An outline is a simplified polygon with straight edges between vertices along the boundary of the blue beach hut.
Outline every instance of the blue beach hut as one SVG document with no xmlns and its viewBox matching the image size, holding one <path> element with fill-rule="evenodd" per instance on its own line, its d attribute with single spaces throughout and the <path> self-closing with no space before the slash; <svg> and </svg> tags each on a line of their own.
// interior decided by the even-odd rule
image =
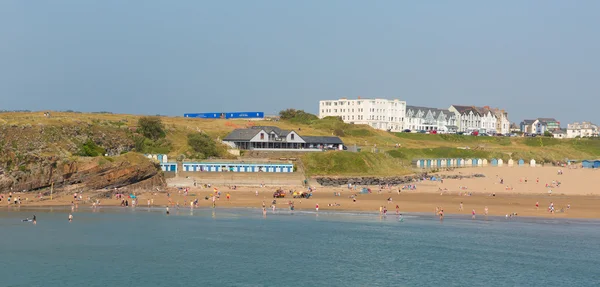
<svg viewBox="0 0 600 287">
<path fill-rule="evenodd" d="M 495 167 L 498 166 L 498 160 L 496 159 L 492 159 L 491 161 L 491 165 Z"/>
<path fill-rule="evenodd" d="M 593 168 L 600 168 L 600 160 L 596 160 L 595 162 L 594 160 Z"/>
<path fill-rule="evenodd" d="M 518 166 L 524 166 L 524 162 L 525 163 L 523 159 L 520 159 L 518 162 Z"/>
<path fill-rule="evenodd" d="M 594 168 L 594 162 L 590 160 L 583 160 L 582 163 L 582 167 L 585 168 Z"/>
</svg>

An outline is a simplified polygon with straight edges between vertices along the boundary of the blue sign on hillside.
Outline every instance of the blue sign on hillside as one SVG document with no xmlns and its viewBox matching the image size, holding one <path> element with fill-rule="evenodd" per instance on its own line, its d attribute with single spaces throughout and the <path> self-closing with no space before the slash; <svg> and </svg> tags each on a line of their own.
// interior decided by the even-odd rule
<svg viewBox="0 0 600 287">
<path fill-rule="evenodd" d="M 184 114 L 184 117 L 191 118 L 195 118 L 216 119 L 220 118 L 233 119 L 241 119 L 260 118 L 260 119 L 264 118 L 264 112 L 234 112 L 222 113 L 188 113 Z"/>
<path fill-rule="evenodd" d="M 219 112 L 217 113 L 188 113 L 184 114 L 184 117 L 199 118 L 212 118 L 210 119 L 224 118 L 224 114 Z"/>
<path fill-rule="evenodd" d="M 226 116 L 227 119 L 244 118 L 264 118 L 264 112 L 234 112 L 232 113 L 227 113 Z"/>
</svg>

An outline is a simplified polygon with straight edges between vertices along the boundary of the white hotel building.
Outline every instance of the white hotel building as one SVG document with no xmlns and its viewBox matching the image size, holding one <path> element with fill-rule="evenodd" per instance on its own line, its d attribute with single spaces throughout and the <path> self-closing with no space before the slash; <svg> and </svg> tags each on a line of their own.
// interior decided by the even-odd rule
<svg viewBox="0 0 600 287">
<path fill-rule="evenodd" d="M 406 102 L 395 99 L 394 100 L 380 99 L 354 99 L 350 100 L 344 98 L 337 100 L 322 100 L 319 104 L 319 118 L 331 116 L 340 117 L 345 123 L 362 124 L 368 125 L 376 129 L 398 132 L 404 130 L 404 122 L 406 111 Z"/>
</svg>

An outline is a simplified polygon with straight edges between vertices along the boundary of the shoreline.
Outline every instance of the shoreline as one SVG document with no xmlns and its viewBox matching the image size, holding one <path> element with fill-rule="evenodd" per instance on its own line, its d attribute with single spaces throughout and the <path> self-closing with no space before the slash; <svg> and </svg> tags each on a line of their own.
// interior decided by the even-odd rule
<svg viewBox="0 0 600 287">
<path fill-rule="evenodd" d="M 539 221 L 555 220 L 563 222 L 591 223 L 600 224 L 600 218 L 594 218 L 538 216 L 515 216 L 507 218 L 500 215 L 479 215 L 473 220 L 469 214 L 446 213 L 443 220 L 463 220 L 479 222 L 484 221 L 516 221 L 524 223 L 539 223 Z M 298 209 L 293 211 L 279 209 L 275 214 L 268 209 L 267 216 L 290 216 L 295 214 L 304 215 L 316 215 L 323 214 L 324 216 L 333 215 L 358 216 L 370 216 L 378 218 L 382 220 L 396 221 L 399 216 L 394 213 L 389 213 L 385 216 L 373 211 L 343 209 L 333 210 L 330 209 L 317 211 L 306 209 Z M 164 211 L 164 207 L 159 206 L 149 207 L 144 206 L 138 207 L 125 207 L 110 205 L 99 207 L 95 210 L 91 207 L 76 209 L 74 213 L 93 213 L 100 210 L 115 211 L 119 210 L 122 211 L 128 210 L 133 211 Z M 0 208 L 0 212 L 21 212 L 33 210 L 46 211 L 57 208 L 63 211 L 69 211 L 71 206 L 65 205 L 55 205 L 53 206 L 35 206 L 19 207 L 9 210 L 12 208 Z M 221 208 L 203 207 L 194 208 L 193 211 L 203 212 L 214 211 L 256 211 L 255 216 L 262 216 L 261 208 L 253 207 L 242 207 L 238 206 Z M 429 219 L 433 221 L 439 221 L 439 217 L 427 212 L 408 212 L 400 211 L 400 215 L 405 219 L 415 218 L 422 219 Z M 184 211 L 188 214 L 189 208 L 181 207 L 171 211 L 171 215 L 178 216 L 177 212 Z"/>
</svg>

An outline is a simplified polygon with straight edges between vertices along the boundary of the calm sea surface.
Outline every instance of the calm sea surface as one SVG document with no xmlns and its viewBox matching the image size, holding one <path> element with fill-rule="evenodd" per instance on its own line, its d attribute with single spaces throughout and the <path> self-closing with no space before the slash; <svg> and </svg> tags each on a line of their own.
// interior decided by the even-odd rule
<svg viewBox="0 0 600 287">
<path fill-rule="evenodd" d="M 170 216 L 165 215 L 163 210 L 105 208 L 97 212 L 87 210 L 74 213 L 74 221 L 69 224 L 67 208 L 16 210 L 1 208 L 0 213 L 0 286 L 328 286 L 600 286 L 600 223 L 596 221 L 491 218 L 472 220 L 468 217 L 447 217 L 442 224 L 431 216 L 407 216 L 400 223 L 393 215 L 381 220 L 378 215 L 342 213 L 297 213 L 290 215 L 287 211 L 262 218 L 260 210 L 242 209 L 233 210 L 209 209 L 172 211 Z M 38 225 L 21 221 L 37 214 Z"/>
</svg>

